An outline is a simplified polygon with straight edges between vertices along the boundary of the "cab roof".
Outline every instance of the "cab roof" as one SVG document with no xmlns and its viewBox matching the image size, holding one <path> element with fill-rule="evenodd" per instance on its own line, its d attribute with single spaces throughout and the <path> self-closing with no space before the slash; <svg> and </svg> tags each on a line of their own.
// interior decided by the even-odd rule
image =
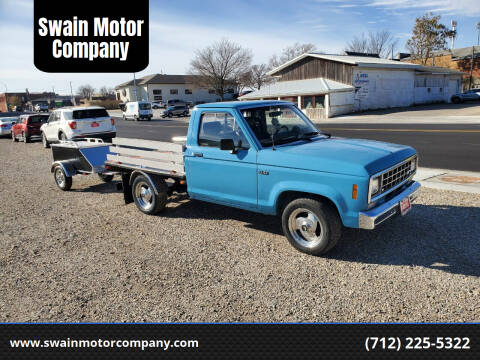
<svg viewBox="0 0 480 360">
<path fill-rule="evenodd" d="M 267 106 L 284 105 L 293 104 L 287 101 L 271 100 L 255 100 L 253 101 L 236 101 L 220 102 L 201 104 L 195 106 L 198 108 L 237 108 L 254 107 Z"/>
</svg>

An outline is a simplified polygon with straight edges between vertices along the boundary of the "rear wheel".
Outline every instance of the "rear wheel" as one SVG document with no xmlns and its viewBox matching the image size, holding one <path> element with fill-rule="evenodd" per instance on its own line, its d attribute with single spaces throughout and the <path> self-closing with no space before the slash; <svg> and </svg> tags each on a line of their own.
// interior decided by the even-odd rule
<svg viewBox="0 0 480 360">
<path fill-rule="evenodd" d="M 72 177 L 67 176 L 61 166 L 56 166 L 53 173 L 54 175 L 54 179 L 57 185 L 62 191 L 69 191 L 72 185 Z"/>
<path fill-rule="evenodd" d="M 45 149 L 46 148 L 50 148 L 50 144 L 47 139 L 44 133 L 42 131 L 42 143 Z"/>
<path fill-rule="evenodd" d="M 27 136 L 26 135 L 24 132 L 22 132 L 22 136 L 24 143 L 28 143 L 30 142 L 30 138 Z"/>
<path fill-rule="evenodd" d="M 141 211 L 146 214 L 152 215 L 164 210 L 167 202 L 168 196 L 167 192 L 168 188 L 163 180 L 157 181 L 156 185 L 157 185 L 158 194 L 156 194 L 153 186 L 145 176 L 139 175 L 134 179 L 132 186 L 132 195 L 137 208 Z"/>
<path fill-rule="evenodd" d="M 66 141 L 67 139 L 66 135 L 62 132 L 60 132 L 59 135 L 59 140 Z"/>
<path fill-rule="evenodd" d="M 282 215 L 282 227 L 285 235 L 291 244 L 297 249 L 305 253 L 313 255 L 320 255 L 324 254 L 333 248 L 337 243 L 341 236 L 342 226 L 339 216 L 336 211 L 330 204 L 309 198 L 301 198 L 291 201 L 285 208 Z"/>
<path fill-rule="evenodd" d="M 134 120 L 136 121 L 140 120 L 138 118 L 138 116 L 134 116 Z"/>
<path fill-rule="evenodd" d="M 453 99 L 452 97 L 452 102 L 456 104 L 459 104 L 461 101 L 462 100 L 458 97 L 454 97 Z"/>
<path fill-rule="evenodd" d="M 170 118 L 174 115 L 170 112 L 168 114 L 169 119 Z"/>
<path fill-rule="evenodd" d="M 98 175 L 99 177 L 102 181 L 108 183 L 106 182 L 111 182 L 113 179 L 114 175 L 106 175 L 99 173 Z"/>
<path fill-rule="evenodd" d="M 183 114 L 183 116 L 188 116 L 188 111 L 185 111 Z"/>
<path fill-rule="evenodd" d="M 11 133 L 12 141 L 14 142 L 18 142 L 18 140 L 14 134 L 13 130 Z"/>
</svg>

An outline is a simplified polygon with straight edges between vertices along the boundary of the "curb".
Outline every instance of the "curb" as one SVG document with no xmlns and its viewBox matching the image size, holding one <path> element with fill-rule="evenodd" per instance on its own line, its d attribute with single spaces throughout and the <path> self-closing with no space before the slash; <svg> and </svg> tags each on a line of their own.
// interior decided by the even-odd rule
<svg viewBox="0 0 480 360">
<path fill-rule="evenodd" d="M 480 194 L 480 172 L 471 172 L 442 169 L 418 168 L 414 180 L 419 181 L 423 187 L 443 190 L 456 191 L 469 193 Z"/>
</svg>

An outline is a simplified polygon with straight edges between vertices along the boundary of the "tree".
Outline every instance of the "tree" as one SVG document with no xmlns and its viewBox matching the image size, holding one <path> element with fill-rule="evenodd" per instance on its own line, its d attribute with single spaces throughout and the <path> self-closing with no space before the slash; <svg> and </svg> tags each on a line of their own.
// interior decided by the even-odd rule
<svg viewBox="0 0 480 360">
<path fill-rule="evenodd" d="M 110 95 L 114 94 L 114 90 L 112 88 L 108 88 L 105 86 L 104 86 L 100 88 L 99 93 L 104 97 L 106 97 Z"/>
<path fill-rule="evenodd" d="M 347 44 L 345 51 L 350 51 L 362 53 L 377 54 L 383 58 L 388 58 L 392 51 L 392 48 L 396 46 L 397 42 L 389 31 L 383 30 L 384 31 L 370 32 L 366 36 L 363 32 L 360 36 L 356 36 L 349 42 Z"/>
<path fill-rule="evenodd" d="M 316 46 L 311 43 L 306 43 L 302 44 L 298 42 L 294 44 L 283 49 L 280 55 L 275 54 L 270 58 L 268 66 L 270 70 L 280 66 L 285 63 L 305 53 L 311 52 L 316 50 Z"/>
<path fill-rule="evenodd" d="M 88 85 L 83 85 L 78 88 L 77 93 L 82 97 L 86 99 L 91 99 L 91 97 L 93 94 L 95 90 L 92 86 L 87 84 Z"/>
<path fill-rule="evenodd" d="M 223 39 L 203 49 L 195 51 L 195 57 L 191 60 L 189 74 L 197 76 L 195 81 L 198 85 L 214 89 L 216 94 L 221 97 L 222 101 L 224 100 L 224 95 L 227 89 L 237 85 L 245 74 L 249 72 L 252 56 L 250 50 L 243 48 L 239 45 L 226 39 Z"/>
<path fill-rule="evenodd" d="M 444 25 L 439 22 L 441 17 L 432 13 L 427 13 L 421 17 L 416 18 L 412 36 L 406 43 L 406 47 L 413 59 L 420 60 L 422 65 L 426 65 L 427 61 L 432 55 L 434 51 L 445 49 L 447 36 L 451 35 L 451 31 Z"/>
<path fill-rule="evenodd" d="M 253 65 L 250 70 L 249 75 L 249 86 L 255 89 L 260 90 L 262 86 L 263 86 L 271 82 L 273 79 L 267 75 L 268 70 L 269 70 L 267 65 L 265 64 L 261 64 L 257 65 Z"/>
</svg>

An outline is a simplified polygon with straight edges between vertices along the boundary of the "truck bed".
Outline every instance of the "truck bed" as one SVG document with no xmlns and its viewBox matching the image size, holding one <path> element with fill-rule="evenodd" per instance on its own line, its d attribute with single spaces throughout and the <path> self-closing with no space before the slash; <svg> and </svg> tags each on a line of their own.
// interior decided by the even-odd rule
<svg viewBox="0 0 480 360">
<path fill-rule="evenodd" d="M 125 138 L 113 138 L 105 164 L 113 168 L 123 168 L 133 170 L 141 170 L 167 176 L 184 178 L 185 176 L 183 151 L 184 153 L 184 145 L 176 143 Z"/>
</svg>

